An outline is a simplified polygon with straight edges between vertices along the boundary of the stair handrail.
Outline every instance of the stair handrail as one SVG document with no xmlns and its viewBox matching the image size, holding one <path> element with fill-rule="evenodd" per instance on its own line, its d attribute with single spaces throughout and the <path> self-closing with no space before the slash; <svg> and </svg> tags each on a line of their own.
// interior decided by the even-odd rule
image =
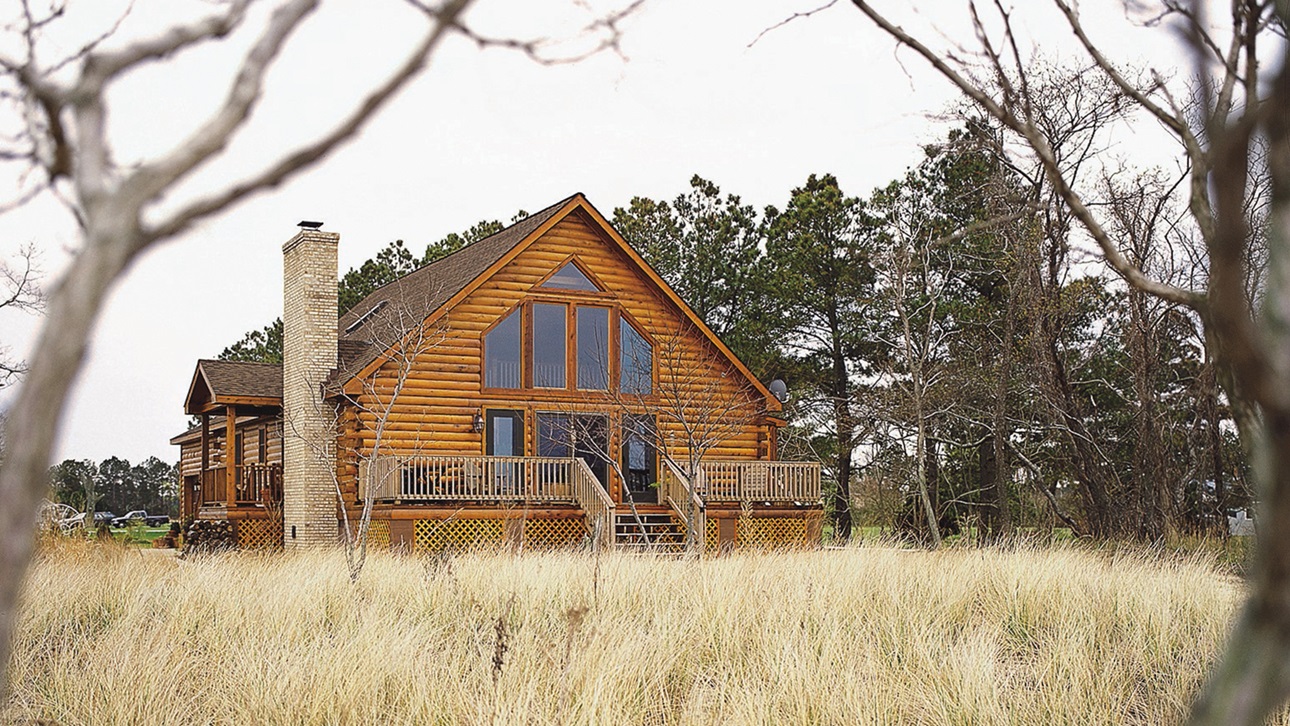
<svg viewBox="0 0 1290 726">
<path fill-rule="evenodd" d="M 607 492 L 582 458 L 575 459 L 572 491 L 574 496 L 586 514 L 592 530 L 592 537 L 599 539 L 595 544 L 606 548 L 612 545 L 614 536 L 615 505 Z M 600 523 L 598 528 L 596 522 Z"/>
<path fill-rule="evenodd" d="M 687 533 L 694 530 L 699 552 L 703 550 L 706 533 L 706 505 L 696 488 L 692 488 L 689 483 L 689 477 L 671 461 L 664 460 L 667 474 L 660 479 L 660 492 L 671 508 L 687 528 Z M 681 502 L 687 502 L 693 506 L 695 520 L 692 522 Z"/>
</svg>

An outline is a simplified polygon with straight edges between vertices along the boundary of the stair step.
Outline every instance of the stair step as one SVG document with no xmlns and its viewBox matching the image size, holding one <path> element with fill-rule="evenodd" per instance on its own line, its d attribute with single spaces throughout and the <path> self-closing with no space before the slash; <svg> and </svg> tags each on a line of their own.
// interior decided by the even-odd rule
<svg viewBox="0 0 1290 726">
<path fill-rule="evenodd" d="M 616 514 L 614 525 L 614 539 L 616 548 L 620 551 L 631 553 L 657 553 L 676 554 L 684 551 L 685 528 L 670 512 L 624 512 Z"/>
</svg>

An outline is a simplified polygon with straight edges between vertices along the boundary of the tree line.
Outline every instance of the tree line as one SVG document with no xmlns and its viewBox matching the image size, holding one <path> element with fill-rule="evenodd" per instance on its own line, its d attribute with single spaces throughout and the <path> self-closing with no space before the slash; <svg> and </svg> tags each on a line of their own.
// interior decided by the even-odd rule
<svg viewBox="0 0 1290 726">
<path fill-rule="evenodd" d="M 1009 162 L 997 127 L 969 117 L 901 178 L 862 197 L 846 194 L 832 175 L 812 176 L 779 208 L 754 209 L 700 177 L 671 202 L 638 198 L 613 216 L 617 226 L 761 377 L 786 379 L 793 394 L 785 454 L 825 462 L 834 534 L 846 540 L 855 525 L 895 528 L 935 542 L 968 524 L 987 538 L 1026 528 L 1068 527 L 1077 535 L 1151 540 L 1224 525 L 1226 509 L 1250 504 L 1246 462 L 1196 315 L 1187 308 L 1143 294 L 1079 256 L 1076 237 L 1056 206 L 1041 203 L 1035 183 Z M 1177 217 L 1166 192 L 1147 179 L 1107 197 L 1136 263 L 1156 271 L 1176 257 L 1164 232 Z"/>
<path fill-rule="evenodd" d="M 615 227 L 761 379 L 783 378 L 791 387 L 790 425 L 782 434 L 782 456 L 823 461 L 833 536 L 847 540 L 856 526 L 893 528 L 933 543 L 968 526 L 986 538 L 1024 529 L 1066 527 L 1077 535 L 1151 540 L 1223 525 L 1225 510 L 1250 504 L 1247 464 L 1194 312 L 1143 293 L 1081 257 L 1069 222 L 1054 203 L 1044 203 L 1037 181 L 1009 162 L 999 129 L 981 118 L 966 118 L 903 176 L 863 197 L 847 193 L 833 174 L 812 175 L 779 206 L 757 209 L 698 175 L 673 199 L 636 198 L 612 214 Z M 1159 179 L 1147 175 L 1107 196 L 1118 234 L 1143 268 L 1162 269 L 1177 258 L 1168 233 L 1177 215 Z M 341 278 L 338 291 L 341 315 L 374 289 L 505 227 L 494 219 L 430 244 L 419 256 L 398 239 Z M 222 359 L 281 362 L 281 320 L 224 349 Z M 1072 130 L 1073 144 L 1097 129 Z M 1176 265 L 1171 274 L 1195 274 Z"/>
<path fill-rule="evenodd" d="M 67 459 L 49 469 L 49 476 L 54 498 L 60 503 L 69 505 L 80 511 L 85 511 L 91 502 L 95 511 L 109 511 L 121 516 L 132 510 L 144 509 L 151 514 L 167 514 L 173 517 L 178 515 L 178 473 L 176 465 L 167 463 L 155 457 L 149 457 L 138 464 L 113 456 L 96 463 L 91 460 Z"/>
</svg>

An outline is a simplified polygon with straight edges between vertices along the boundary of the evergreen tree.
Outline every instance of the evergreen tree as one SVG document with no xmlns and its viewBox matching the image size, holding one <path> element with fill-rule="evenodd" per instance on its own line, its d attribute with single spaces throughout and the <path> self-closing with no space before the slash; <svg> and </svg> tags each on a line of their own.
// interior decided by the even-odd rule
<svg viewBox="0 0 1290 726">
<path fill-rule="evenodd" d="M 690 190 L 668 203 L 635 196 L 627 208 L 615 208 L 612 221 L 618 230 L 694 311 L 758 377 L 772 377 L 781 368 L 775 338 L 777 320 L 774 311 L 778 300 L 768 285 L 767 266 L 762 252 L 763 232 L 756 210 L 733 194 L 723 195 L 717 185 L 695 174 L 690 181 Z"/>
<path fill-rule="evenodd" d="M 857 427 L 853 396 L 858 379 L 870 373 L 877 350 L 874 334 L 875 276 L 871 258 L 877 230 L 874 219 L 860 199 L 845 195 L 833 175 L 810 176 L 805 185 L 794 190 L 784 212 L 768 207 L 764 223 L 769 270 L 766 290 L 774 290 L 778 308 L 778 322 L 784 326 L 786 352 L 796 365 L 796 384 L 809 390 L 810 396 L 799 396 L 799 406 L 810 401 L 826 410 L 833 435 L 830 450 L 822 453 L 831 459 L 834 488 L 828 500 L 836 537 L 846 541 L 851 535 L 850 492 Z"/>
</svg>

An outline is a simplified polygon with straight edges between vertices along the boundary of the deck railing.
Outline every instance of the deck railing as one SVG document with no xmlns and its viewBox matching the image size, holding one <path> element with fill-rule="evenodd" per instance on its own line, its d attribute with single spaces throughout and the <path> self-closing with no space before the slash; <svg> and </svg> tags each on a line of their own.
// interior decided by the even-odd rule
<svg viewBox="0 0 1290 726">
<path fill-rule="evenodd" d="M 282 468 L 280 464 L 245 464 L 237 467 L 237 477 L 238 485 L 236 495 L 238 504 L 280 504 L 282 500 Z"/>
<path fill-rule="evenodd" d="M 282 484 L 283 480 L 281 464 L 248 464 L 235 466 L 235 479 L 237 483 L 235 493 L 237 505 L 257 505 L 278 504 L 282 503 Z M 202 472 L 200 497 L 203 505 L 228 505 L 227 469 L 223 466 Z"/>
<path fill-rule="evenodd" d="M 572 493 L 586 514 L 588 526 L 592 529 L 592 534 L 598 546 L 607 548 L 613 544 L 615 507 L 613 501 L 583 459 L 575 459 Z"/>
<path fill-rule="evenodd" d="M 706 506 L 698 492 L 691 487 L 684 472 L 677 468 L 669 461 L 664 461 L 664 467 L 660 473 L 659 488 L 660 503 L 667 503 L 673 511 L 687 528 L 687 532 L 696 532 L 698 547 L 702 550 L 706 535 Z"/>
<path fill-rule="evenodd" d="M 471 500 L 520 501 L 532 503 L 573 503 L 580 500 L 574 490 L 578 487 L 577 465 L 581 461 L 575 458 L 477 456 L 432 456 L 410 457 L 381 456 L 372 460 L 360 462 L 360 497 L 370 487 L 376 499 L 414 501 Z"/>
<path fill-rule="evenodd" d="M 820 501 L 820 467 L 819 463 L 742 460 L 707 460 L 700 463 L 700 474 L 696 487 L 706 501 L 748 501 L 813 503 Z"/>
</svg>

